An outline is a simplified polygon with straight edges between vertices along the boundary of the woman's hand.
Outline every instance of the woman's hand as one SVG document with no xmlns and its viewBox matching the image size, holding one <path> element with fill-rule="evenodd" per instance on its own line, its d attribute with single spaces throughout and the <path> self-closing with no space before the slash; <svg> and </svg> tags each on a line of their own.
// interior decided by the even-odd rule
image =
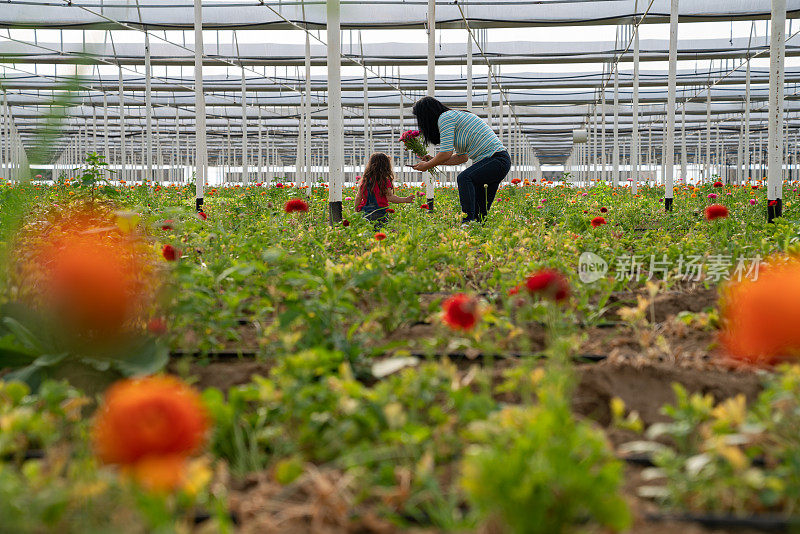
<svg viewBox="0 0 800 534">
<path fill-rule="evenodd" d="M 427 161 L 423 161 L 421 162 L 416 164 L 412 166 L 412 168 L 418 171 L 422 172 L 427 171 L 430 167 L 427 163 Z"/>
</svg>

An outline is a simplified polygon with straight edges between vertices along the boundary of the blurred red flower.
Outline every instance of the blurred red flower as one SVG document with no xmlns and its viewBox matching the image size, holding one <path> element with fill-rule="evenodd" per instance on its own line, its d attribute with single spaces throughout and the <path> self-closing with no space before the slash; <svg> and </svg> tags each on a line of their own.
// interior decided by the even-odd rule
<svg viewBox="0 0 800 534">
<path fill-rule="evenodd" d="M 723 187 L 723 183 L 720 181 L 716 181 L 718 182 L 714 182 L 713 187 L 715 187 L 719 188 Z"/>
<path fill-rule="evenodd" d="M 294 198 L 286 202 L 284 209 L 285 213 L 302 212 L 307 212 L 309 207 L 307 202 L 303 200 L 298 198 Z"/>
<path fill-rule="evenodd" d="M 374 235 L 374 236 L 376 240 L 381 241 L 387 238 L 386 234 L 382 232 L 379 232 Z"/>
<path fill-rule="evenodd" d="M 480 317 L 480 308 L 477 300 L 467 295 L 461 294 L 456 294 L 445 300 L 442 305 L 443 310 L 443 314 L 442 318 L 444 323 L 454 330 L 469 330 L 473 328 Z"/>
<path fill-rule="evenodd" d="M 173 246 L 169 244 L 165 244 L 162 249 L 162 256 L 168 261 L 175 261 L 179 255 L 177 250 Z"/>
<path fill-rule="evenodd" d="M 207 220 L 208 216 L 204 211 L 199 211 L 198 213 L 197 211 L 197 216 L 199 219 L 204 221 Z"/>
<path fill-rule="evenodd" d="M 602 225 L 606 224 L 606 220 L 602 217 L 601 216 L 597 216 L 591 220 L 591 223 L 592 227 L 598 227 Z"/>
<path fill-rule="evenodd" d="M 544 269 L 535 273 L 528 277 L 525 284 L 527 289 L 532 296 L 541 296 L 560 302 L 568 298 L 570 294 L 569 284 L 564 275 L 557 271 L 550 269 Z"/>
<path fill-rule="evenodd" d="M 168 231 L 173 229 L 172 223 L 175 222 L 171 219 L 167 219 L 163 221 L 161 228 L 164 231 Z"/>
<path fill-rule="evenodd" d="M 166 323 L 164 319 L 160 317 L 154 317 L 149 320 L 147 325 L 147 329 L 151 334 L 159 336 L 165 334 L 167 330 Z"/>
<path fill-rule="evenodd" d="M 705 212 L 705 216 L 707 220 L 714 220 L 718 218 L 726 218 L 729 214 L 728 209 L 723 205 L 713 204 L 706 207 Z"/>
</svg>

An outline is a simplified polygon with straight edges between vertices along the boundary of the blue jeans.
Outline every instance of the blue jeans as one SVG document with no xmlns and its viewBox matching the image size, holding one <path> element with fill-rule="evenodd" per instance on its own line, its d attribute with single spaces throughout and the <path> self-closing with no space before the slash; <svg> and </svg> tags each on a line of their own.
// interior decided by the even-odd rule
<svg viewBox="0 0 800 534">
<path fill-rule="evenodd" d="M 457 178 L 458 191 L 462 211 L 468 215 L 463 222 L 478 220 L 482 221 L 486 216 L 495 198 L 499 185 L 510 170 L 511 162 L 508 152 L 504 150 L 496 153 L 475 163 L 460 173 Z"/>
<path fill-rule="evenodd" d="M 388 215 L 388 208 L 379 206 L 376 198 L 373 192 L 369 190 L 366 204 L 362 207 L 362 212 L 366 219 L 372 221 L 377 229 L 384 223 L 387 221 Z"/>
</svg>

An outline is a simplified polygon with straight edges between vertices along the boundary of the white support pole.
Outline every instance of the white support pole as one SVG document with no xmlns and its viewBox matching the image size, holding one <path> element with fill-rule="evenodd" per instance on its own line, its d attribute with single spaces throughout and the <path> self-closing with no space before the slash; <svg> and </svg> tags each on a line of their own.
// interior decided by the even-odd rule
<svg viewBox="0 0 800 534">
<path fill-rule="evenodd" d="M 428 0 L 427 21 L 427 78 L 427 96 L 435 96 L 435 77 L 436 73 L 435 64 L 435 0 Z"/>
<path fill-rule="evenodd" d="M 405 161 L 404 163 L 405 155 L 403 147 L 398 146 L 399 153 L 398 160 L 398 164 L 396 168 L 396 173 L 398 180 L 402 183 L 405 176 L 404 167 Z M 399 137 L 404 131 L 404 105 L 402 93 L 399 93 L 399 135 L 394 137 L 394 139 L 399 139 Z M 400 76 L 399 66 L 398 67 L 398 83 Z"/>
<path fill-rule="evenodd" d="M 687 182 L 688 164 L 686 126 L 686 108 L 689 101 L 684 100 L 681 112 L 681 180 L 684 186 Z"/>
<path fill-rule="evenodd" d="M 751 162 L 750 145 L 750 59 L 748 58 L 746 66 L 745 100 L 744 129 L 744 180 L 750 179 L 750 168 Z"/>
<path fill-rule="evenodd" d="M 595 103 L 592 115 L 590 133 L 591 149 L 590 147 L 591 153 L 590 157 L 591 161 L 591 167 L 589 176 L 587 178 L 587 185 L 597 173 L 597 106 Z"/>
<path fill-rule="evenodd" d="M 707 87 L 706 100 L 706 138 L 705 161 L 705 165 L 704 180 L 709 181 L 711 180 L 711 109 L 711 86 Z"/>
<path fill-rule="evenodd" d="M 146 123 L 146 179 L 154 179 L 153 168 L 153 144 L 152 111 L 152 90 L 151 86 L 152 70 L 149 35 L 145 27 L 144 37 L 145 45 L 145 101 Z"/>
<path fill-rule="evenodd" d="M 665 195 L 665 210 L 672 211 L 674 192 L 673 182 L 675 145 L 674 141 L 675 119 L 676 91 L 677 51 L 678 27 L 678 16 L 679 0 L 671 0 L 670 21 L 670 33 L 668 79 L 666 138 L 663 155 Z"/>
<path fill-rule="evenodd" d="M 124 100 L 123 96 L 124 92 L 124 87 L 122 67 L 119 65 L 118 76 L 118 88 L 119 110 L 120 147 L 120 171 L 118 176 L 120 180 L 125 180 L 128 175 L 126 171 L 126 163 L 125 159 L 126 155 L 126 144 L 125 139 L 126 137 Z"/>
<path fill-rule="evenodd" d="M 241 79 L 241 107 L 242 121 L 241 125 L 242 129 L 241 159 L 242 163 L 242 173 L 241 175 L 242 185 L 245 186 L 249 184 L 248 171 L 248 131 L 247 108 L 247 96 L 246 73 L 244 68 L 242 68 Z"/>
<path fill-rule="evenodd" d="M 305 152 L 304 158 L 305 164 L 304 172 L 306 185 L 306 192 L 310 197 L 312 190 L 312 172 L 311 131 L 312 123 L 311 119 L 312 115 L 311 100 L 311 68 L 310 45 L 310 36 L 307 31 L 305 34 L 305 55 L 304 59 L 305 81 L 305 94 L 306 96 L 304 109 L 305 121 L 305 140 L 304 144 Z"/>
<path fill-rule="evenodd" d="M 265 162 L 265 175 L 264 182 L 269 183 L 273 180 L 272 167 L 272 159 L 270 150 L 271 146 L 269 128 L 265 126 L 264 131 L 264 140 Z"/>
<path fill-rule="evenodd" d="M 491 129 L 494 130 L 493 119 L 492 115 L 493 99 L 492 95 L 493 91 L 492 74 L 492 68 L 490 64 L 487 69 L 487 95 L 486 99 L 487 119 L 488 124 Z"/>
<path fill-rule="evenodd" d="M 107 164 L 111 163 L 110 162 L 110 157 L 109 134 L 108 113 L 108 109 L 107 94 L 103 91 L 103 115 L 104 137 L 104 159 Z"/>
<path fill-rule="evenodd" d="M 258 117 L 257 140 L 257 181 L 262 184 L 264 180 L 263 165 L 263 139 L 262 132 L 263 128 L 262 119 L 262 109 L 259 105 L 258 110 Z"/>
<path fill-rule="evenodd" d="M 367 68 L 363 68 L 363 106 L 364 128 L 364 142 L 365 150 L 371 154 L 374 150 L 371 131 L 369 99 Z"/>
<path fill-rule="evenodd" d="M 329 183 L 329 224 L 335 224 L 342 221 L 342 197 L 344 177 L 344 124 L 341 89 L 341 61 L 340 0 L 327 0 L 327 56 L 328 78 L 328 121 L 329 125 L 328 144 L 328 152 L 330 176 Z"/>
<path fill-rule="evenodd" d="M 206 113 L 203 89 L 203 39 L 202 0 L 194 0 L 194 26 L 195 40 L 194 69 L 195 117 L 196 149 L 197 153 L 196 160 L 196 211 L 202 211 L 204 196 L 204 188 L 207 178 L 208 157 L 206 139 Z"/>
<path fill-rule="evenodd" d="M 468 28 L 466 32 L 467 41 L 466 64 L 467 64 L 466 71 L 466 98 L 467 110 L 471 112 L 473 111 L 473 49 L 472 34 Z"/>
<path fill-rule="evenodd" d="M 601 103 L 601 156 L 600 154 L 601 162 L 601 178 L 604 183 L 607 181 L 606 146 L 606 94 L 605 87 L 602 88 Z"/>
<path fill-rule="evenodd" d="M 637 192 L 639 175 L 639 155 L 640 151 L 639 142 L 639 87 L 640 47 L 638 26 L 633 28 L 634 34 L 633 38 L 634 42 L 633 71 L 633 95 L 632 118 L 632 130 L 631 143 L 630 164 L 631 194 L 636 196 Z M 638 13 L 638 1 L 634 8 Z"/>
<path fill-rule="evenodd" d="M 620 167 L 619 136 L 619 80 L 618 73 L 619 64 L 617 63 L 614 68 L 614 113 L 613 136 L 612 159 L 612 184 L 615 188 L 619 185 L 620 175 Z"/>
<path fill-rule="evenodd" d="M 743 163 L 744 159 L 744 120 L 740 124 L 738 139 L 738 150 L 737 165 L 736 184 L 740 185 L 743 183 L 744 171 Z"/>
<path fill-rule="evenodd" d="M 784 99 L 785 45 L 785 27 L 787 4 L 786 0 L 772 0 L 771 7 L 769 99 L 768 120 L 768 173 L 767 177 L 768 221 L 772 222 L 774 218 L 782 216 L 783 153 L 782 125 L 783 121 Z M 773 206 L 768 205 L 775 201 Z"/>
</svg>

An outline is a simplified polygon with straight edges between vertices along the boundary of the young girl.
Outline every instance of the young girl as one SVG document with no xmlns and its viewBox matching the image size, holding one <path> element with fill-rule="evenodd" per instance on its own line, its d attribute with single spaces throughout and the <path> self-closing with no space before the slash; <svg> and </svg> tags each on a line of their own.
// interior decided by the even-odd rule
<svg viewBox="0 0 800 534">
<path fill-rule="evenodd" d="M 409 203 L 413 201 L 415 195 L 410 195 L 406 197 L 399 197 L 394 194 L 393 182 L 394 174 L 391 159 L 384 153 L 378 152 L 371 155 L 362 177 L 357 186 L 358 190 L 355 200 L 356 211 L 362 211 L 367 219 L 380 223 L 386 220 L 389 202 L 396 203 Z"/>
</svg>

